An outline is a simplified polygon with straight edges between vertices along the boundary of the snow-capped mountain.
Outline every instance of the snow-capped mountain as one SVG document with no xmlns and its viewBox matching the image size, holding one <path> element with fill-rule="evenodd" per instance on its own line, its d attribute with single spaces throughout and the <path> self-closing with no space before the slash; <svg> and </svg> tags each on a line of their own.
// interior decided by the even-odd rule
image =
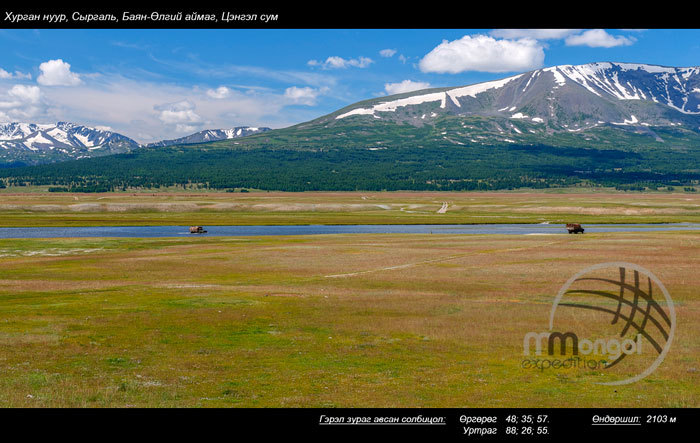
<svg viewBox="0 0 700 443">
<path fill-rule="evenodd" d="M 213 129 L 205 130 L 183 137 L 176 139 L 159 141 L 159 142 L 147 144 L 146 147 L 162 147 L 174 145 L 203 143 L 242 137 L 271 130 L 270 128 L 264 127 L 253 127 L 243 126 L 230 129 Z"/>
<path fill-rule="evenodd" d="M 135 141 L 123 135 L 104 129 L 93 128 L 66 122 L 59 122 L 55 124 L 13 123 L 0 123 L 0 158 L 31 163 L 89 157 L 126 152 L 139 146 Z"/>
<path fill-rule="evenodd" d="M 443 139 L 459 144 L 527 141 L 537 136 L 550 136 L 556 133 L 570 133 L 595 134 L 597 129 L 612 128 L 649 135 L 657 141 L 663 141 L 663 136 L 656 133 L 656 128 L 676 128 L 698 133 L 700 129 L 700 67 L 677 68 L 643 64 L 602 62 L 582 65 L 564 65 L 544 68 L 494 81 L 458 87 L 429 89 L 369 100 L 357 103 L 310 123 L 339 128 L 351 124 L 376 122 L 409 124 L 418 127 L 428 124 L 444 127 L 446 118 L 452 118 L 452 131 L 445 132 Z"/>
<path fill-rule="evenodd" d="M 220 129 L 206 130 L 174 140 L 166 140 L 146 145 L 141 145 L 126 136 L 104 129 L 95 128 L 64 122 L 53 124 L 42 124 L 13 122 L 11 123 L 0 123 L 0 163 L 5 162 L 10 163 L 15 162 L 31 164 L 61 161 L 128 152 L 143 147 L 162 147 L 180 144 L 202 143 L 237 138 L 270 130 L 267 126 L 258 128 L 245 126 L 228 129 Z"/>
<path fill-rule="evenodd" d="M 600 62 L 581 65 L 563 65 L 544 68 L 492 81 L 470 85 L 427 89 L 362 101 L 316 119 L 287 128 L 270 131 L 262 142 L 258 137 L 243 138 L 270 129 L 245 127 L 202 131 L 182 138 L 151 143 L 144 147 L 160 147 L 242 138 L 237 142 L 250 148 L 263 145 L 297 149 L 334 147 L 375 149 L 397 147 L 529 145 L 604 148 L 613 147 L 627 149 L 672 148 L 697 149 L 700 145 L 700 67 L 671 67 L 633 63 Z M 67 123 L 44 125 L 21 123 L 0 124 L 0 162 L 42 163 L 125 152 L 142 147 L 128 137 L 108 131 Z"/>
</svg>

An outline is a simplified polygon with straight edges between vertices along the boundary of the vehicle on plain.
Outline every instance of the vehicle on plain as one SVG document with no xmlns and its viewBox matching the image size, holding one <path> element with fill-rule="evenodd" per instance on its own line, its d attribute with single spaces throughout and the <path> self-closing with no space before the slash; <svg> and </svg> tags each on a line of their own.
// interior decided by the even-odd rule
<svg viewBox="0 0 700 443">
<path fill-rule="evenodd" d="M 565 226 L 569 234 L 573 234 L 582 233 L 584 232 L 584 228 L 578 223 L 569 223 Z"/>
</svg>

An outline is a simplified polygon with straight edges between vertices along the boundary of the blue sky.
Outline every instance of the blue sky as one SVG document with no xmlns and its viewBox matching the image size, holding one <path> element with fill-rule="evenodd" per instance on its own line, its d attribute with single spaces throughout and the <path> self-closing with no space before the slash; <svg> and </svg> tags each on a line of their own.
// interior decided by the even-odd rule
<svg viewBox="0 0 700 443">
<path fill-rule="evenodd" d="M 615 30 L 396 29 L 384 30 L 321 29 L 195 30 L 162 29 L 82 30 L 43 29 L 35 30 L 0 30 L 0 122 L 17 121 L 44 123 L 67 121 L 112 129 L 143 143 L 185 135 L 202 129 L 241 126 L 265 126 L 279 128 L 316 118 L 361 100 L 428 87 L 458 86 L 506 77 L 515 73 L 554 65 L 609 61 L 645 63 L 684 67 L 700 65 L 700 30 Z"/>
</svg>

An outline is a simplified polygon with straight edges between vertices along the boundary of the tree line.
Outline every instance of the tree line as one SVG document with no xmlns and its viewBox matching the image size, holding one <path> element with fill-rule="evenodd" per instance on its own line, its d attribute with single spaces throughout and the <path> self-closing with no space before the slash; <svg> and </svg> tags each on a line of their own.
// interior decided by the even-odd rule
<svg viewBox="0 0 700 443">
<path fill-rule="evenodd" d="M 6 186 L 47 185 L 54 192 L 102 192 L 141 188 L 155 189 L 174 186 L 214 189 L 235 189 L 240 188 L 288 191 L 361 191 L 428 190 L 461 191 L 574 186 L 608 186 L 631 190 L 663 186 L 694 187 L 700 178 L 698 171 L 688 169 L 689 165 L 700 164 L 700 155 L 684 153 L 630 152 L 618 150 L 554 147 L 543 145 L 516 146 L 502 147 L 403 147 L 377 150 L 331 147 L 320 149 L 212 149 L 208 147 L 176 147 L 140 149 L 129 153 L 50 164 L 0 169 L 0 183 Z"/>
</svg>

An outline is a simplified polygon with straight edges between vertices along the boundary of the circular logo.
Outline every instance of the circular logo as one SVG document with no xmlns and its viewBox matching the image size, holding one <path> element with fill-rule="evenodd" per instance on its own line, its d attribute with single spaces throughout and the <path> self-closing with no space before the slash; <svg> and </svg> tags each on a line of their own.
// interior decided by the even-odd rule
<svg viewBox="0 0 700 443">
<path fill-rule="evenodd" d="M 635 264 L 623 262 L 610 262 L 595 265 L 582 270 L 568 280 L 559 291 L 553 303 L 550 314 L 547 350 L 550 355 L 570 356 L 584 362 L 583 367 L 588 374 L 596 378 L 596 383 L 606 385 L 620 385 L 635 382 L 649 375 L 662 363 L 670 348 L 676 327 L 676 315 L 672 299 L 661 281 L 648 270 Z"/>
</svg>

